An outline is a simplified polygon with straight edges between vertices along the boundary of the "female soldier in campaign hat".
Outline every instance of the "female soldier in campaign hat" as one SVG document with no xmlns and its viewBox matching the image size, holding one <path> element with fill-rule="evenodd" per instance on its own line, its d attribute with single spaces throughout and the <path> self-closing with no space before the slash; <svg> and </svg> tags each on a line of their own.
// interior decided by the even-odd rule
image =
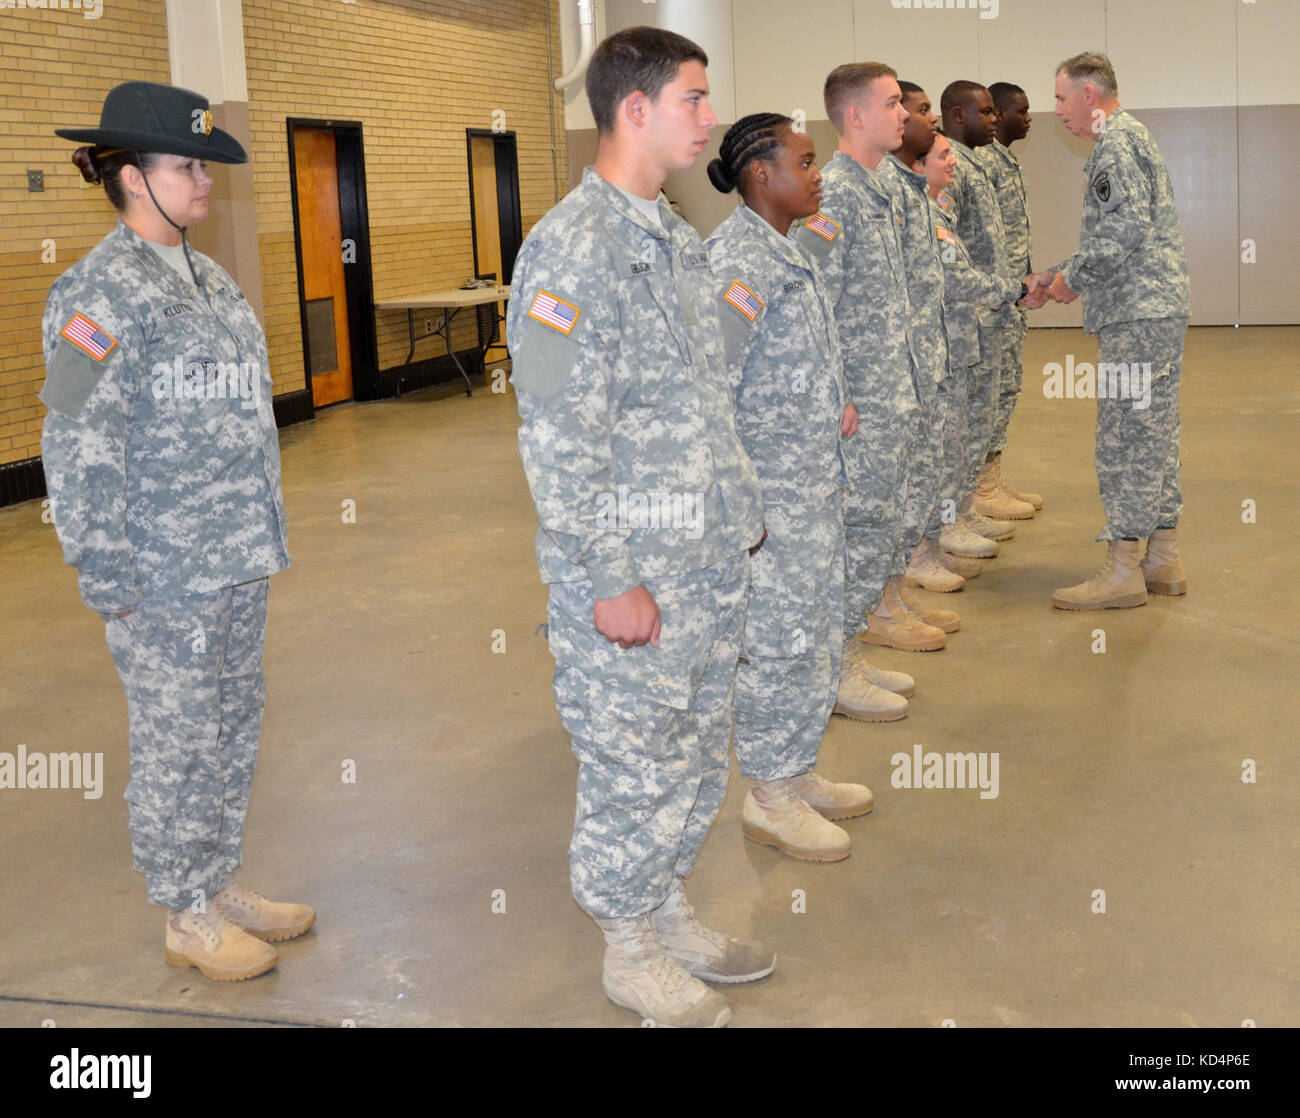
<svg viewBox="0 0 1300 1118">
<path fill-rule="evenodd" d="M 248 157 L 235 138 L 213 126 L 207 99 L 187 89 L 130 81 L 108 92 L 98 128 L 58 130 L 58 136 L 87 142 L 72 155 L 85 180 L 101 184 L 121 217 L 115 228 L 54 283 L 44 312 L 43 465 L 64 559 L 77 569 L 81 598 L 105 620 L 107 641 L 127 696 L 130 730 L 129 814 L 134 865 L 147 876 L 149 901 L 167 907 L 166 961 L 223 981 L 247 978 L 273 968 L 278 956 L 270 943 L 305 933 L 316 917 L 309 906 L 270 902 L 235 881 L 265 699 L 262 666 L 269 575 L 289 564 L 265 335 L 251 307 L 223 267 L 187 245 L 186 229 L 207 214 L 210 179 L 204 162 L 244 163 Z"/>
</svg>

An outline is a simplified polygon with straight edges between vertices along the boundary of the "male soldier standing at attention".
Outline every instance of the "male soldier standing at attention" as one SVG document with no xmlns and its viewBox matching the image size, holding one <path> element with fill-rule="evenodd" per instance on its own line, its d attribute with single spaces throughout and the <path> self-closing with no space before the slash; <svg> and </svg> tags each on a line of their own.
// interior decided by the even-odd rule
<svg viewBox="0 0 1300 1118">
<path fill-rule="evenodd" d="M 996 133 L 996 110 L 988 90 L 976 82 L 961 80 L 948 84 L 940 98 L 945 131 L 959 164 L 948 192 L 953 201 L 948 208 L 975 268 L 1009 280 L 1024 274 L 1012 270 L 1007 251 L 1007 239 L 995 185 L 973 151 L 992 142 Z M 1034 505 L 1014 498 L 997 488 L 990 449 L 996 431 L 1004 355 L 1018 311 L 1008 305 L 998 311 L 979 310 L 980 341 L 984 378 L 976 378 L 970 387 L 968 435 L 974 447 L 983 446 L 986 459 L 971 501 L 962 510 L 972 530 L 1000 539 L 1008 538 L 1009 532 L 994 532 L 990 525 L 978 521 L 978 515 L 1003 521 L 1033 518 Z"/>
<path fill-rule="evenodd" d="M 987 87 L 997 113 L 996 135 L 991 143 L 974 149 L 975 156 L 985 168 L 995 186 L 1005 233 L 1010 277 L 1026 276 L 1032 273 L 1030 218 L 1020 162 L 1010 150 L 1011 145 L 1027 137 L 1032 120 L 1027 96 L 1020 86 L 1006 82 L 997 82 Z M 1026 311 L 1017 307 L 1008 331 L 1000 383 L 998 409 L 993 438 L 989 448 L 995 488 L 1014 499 L 1031 504 L 1035 511 L 1043 509 L 1043 502 L 1040 494 L 1018 490 L 1006 482 L 1001 473 L 1001 456 L 1006 444 L 1007 428 L 1020 396 L 1023 377 L 1023 351 L 1027 332 Z"/>
<path fill-rule="evenodd" d="M 737 983 L 770 975 L 775 957 L 760 945 L 732 940 L 696 922 L 682 886 L 724 797 L 728 775 L 732 701 L 750 577 L 748 553 L 763 537 L 760 484 L 737 434 L 709 259 L 697 232 L 673 213 L 660 192 L 668 173 L 693 168 L 717 119 L 709 105 L 705 54 L 695 43 L 668 31 L 640 26 L 612 35 L 595 50 L 584 81 L 599 135 L 598 158 L 577 187 L 539 222 L 523 244 L 514 269 L 508 325 L 518 406 L 521 456 L 540 522 L 536 545 L 542 580 L 549 584 L 549 631 L 557 706 L 580 764 L 570 865 L 573 894 L 606 934 L 603 986 L 610 999 L 663 1026 L 723 1026 L 732 1016 L 726 1001 L 698 979 Z"/>
<path fill-rule="evenodd" d="M 892 690 L 898 683 L 875 675 L 862 658 L 865 642 L 916 652 L 945 648 L 947 634 L 911 613 L 901 593 L 902 572 L 895 573 L 895 560 L 903 535 L 909 465 L 926 435 L 920 381 L 933 372 L 921 362 L 914 338 L 902 242 L 902 212 L 892 189 L 881 181 L 880 162 L 901 143 L 907 117 L 894 71 L 880 62 L 841 65 L 827 77 L 823 93 L 827 114 L 840 136 L 839 149 L 823 170 L 823 208 L 790 234 L 819 262 L 834 309 L 845 374 L 859 417 L 859 434 L 844 447 L 849 486 L 844 508 L 847 558 L 845 594 L 846 680 L 856 660 L 877 689 Z"/>
<path fill-rule="evenodd" d="M 1097 539 L 1109 541 L 1108 558 L 1099 573 L 1081 584 L 1054 592 L 1053 605 L 1066 610 L 1139 606 L 1147 601 L 1147 592 L 1177 595 L 1186 593 L 1186 577 L 1175 537 L 1181 511 L 1179 393 L 1183 345 L 1191 305 L 1184 244 L 1168 172 L 1148 129 L 1119 106 L 1114 70 L 1105 54 L 1084 52 L 1060 64 L 1055 80 L 1055 114 L 1073 135 L 1096 143 L 1084 170 L 1087 181 L 1079 250 L 1056 268 L 1048 294 L 1063 304 L 1083 296 L 1085 332 L 1098 335 L 1098 381 L 1111 372 L 1122 389 L 1127 373 L 1128 393 L 1099 392 L 1095 459 L 1106 522 Z M 1133 389 L 1133 376 L 1150 369 L 1149 399 Z M 1142 540 L 1148 541 L 1145 557 L 1138 555 Z"/>
<path fill-rule="evenodd" d="M 945 554 L 939 547 L 939 496 L 944 418 L 951 390 L 943 302 L 943 268 L 938 254 L 934 219 L 930 210 L 925 176 L 911 169 L 918 155 L 932 144 L 937 120 L 929 111 L 929 100 L 922 89 L 911 82 L 899 82 L 903 107 L 909 112 L 900 146 L 879 163 L 879 181 L 895 197 L 901 216 L 900 234 L 912 322 L 912 336 L 921 367 L 918 380 L 924 412 L 923 436 L 909 465 L 905 483 L 904 526 L 891 574 L 901 576 L 899 587 L 903 602 L 924 622 L 949 634 L 960 628 L 960 616 L 951 610 L 929 609 L 910 593 L 908 582 L 942 594 L 961 589 L 966 579 L 941 561 Z"/>
</svg>

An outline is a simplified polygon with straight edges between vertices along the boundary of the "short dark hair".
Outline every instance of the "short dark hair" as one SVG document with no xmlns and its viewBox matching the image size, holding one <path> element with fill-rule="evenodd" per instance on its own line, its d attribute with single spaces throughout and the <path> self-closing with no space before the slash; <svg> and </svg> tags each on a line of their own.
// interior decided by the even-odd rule
<svg viewBox="0 0 1300 1118">
<path fill-rule="evenodd" d="M 910 81 L 905 81 L 900 79 L 898 82 L 900 89 L 904 97 L 910 94 L 924 93 L 924 88 Z"/>
<path fill-rule="evenodd" d="M 944 90 L 941 96 L 941 112 L 946 113 L 953 108 L 966 105 L 977 92 L 986 90 L 985 86 L 977 82 L 969 80 L 957 80 L 950 83 Z"/>
<path fill-rule="evenodd" d="M 681 65 L 692 60 L 708 65 L 707 55 L 696 43 L 676 33 L 658 28 L 641 26 L 626 29 L 609 36 L 598 45 L 589 62 L 585 78 L 585 89 L 599 134 L 613 132 L 617 106 L 632 93 L 640 90 L 653 102 L 665 86 L 675 78 Z"/>
<path fill-rule="evenodd" d="M 93 184 L 102 184 L 109 201 L 117 211 L 124 212 L 126 205 L 126 196 L 121 180 L 121 172 L 126 165 L 135 166 L 146 174 L 155 169 L 159 162 L 160 154 L 151 152 L 138 152 L 132 149 L 114 148 L 102 145 L 78 147 L 70 157 L 78 168 L 84 180 Z"/>
<path fill-rule="evenodd" d="M 995 82 L 987 87 L 995 106 L 1000 109 L 1007 109 L 1015 96 L 1025 96 L 1025 91 L 1019 86 L 1009 82 Z"/>
<path fill-rule="evenodd" d="M 847 63 L 834 69 L 828 76 L 824 85 L 824 103 L 828 118 L 838 133 L 843 131 L 844 113 L 850 101 L 878 78 L 884 76 L 897 77 L 896 71 L 884 63 L 876 62 Z"/>
</svg>

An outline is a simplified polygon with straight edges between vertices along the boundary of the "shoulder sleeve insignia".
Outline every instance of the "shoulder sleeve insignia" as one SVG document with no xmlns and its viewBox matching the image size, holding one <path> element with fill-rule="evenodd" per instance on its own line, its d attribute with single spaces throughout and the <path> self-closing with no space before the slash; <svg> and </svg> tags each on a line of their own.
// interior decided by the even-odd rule
<svg viewBox="0 0 1300 1118">
<path fill-rule="evenodd" d="M 751 323 L 755 320 L 764 307 L 764 303 L 759 297 L 740 281 L 736 279 L 729 287 L 724 295 L 724 301 L 733 307 Z"/>
<path fill-rule="evenodd" d="M 581 309 L 544 290 L 538 290 L 527 313 L 529 317 L 545 324 L 567 336 L 571 334 L 581 313 Z"/>
<path fill-rule="evenodd" d="M 936 200 L 943 209 L 949 209 L 953 203 L 953 199 L 951 195 L 946 192 L 941 191 L 937 196 Z"/>
<path fill-rule="evenodd" d="M 1094 192 L 1099 200 L 1104 203 L 1109 201 L 1111 194 L 1111 186 L 1108 174 L 1107 172 L 1103 172 L 1095 177 L 1091 184 Z"/>
<path fill-rule="evenodd" d="M 829 242 L 834 240 L 839 234 L 841 226 L 819 212 L 806 220 L 805 224 L 808 229 L 816 233 Z"/>
<path fill-rule="evenodd" d="M 937 225 L 936 230 L 938 239 L 942 241 L 954 242 L 955 244 L 956 239 L 954 235 L 949 229 L 941 225 Z"/>
<path fill-rule="evenodd" d="M 98 361 L 102 361 L 117 345 L 117 340 L 100 327 L 80 313 L 76 313 L 60 332 L 60 336 Z"/>
</svg>

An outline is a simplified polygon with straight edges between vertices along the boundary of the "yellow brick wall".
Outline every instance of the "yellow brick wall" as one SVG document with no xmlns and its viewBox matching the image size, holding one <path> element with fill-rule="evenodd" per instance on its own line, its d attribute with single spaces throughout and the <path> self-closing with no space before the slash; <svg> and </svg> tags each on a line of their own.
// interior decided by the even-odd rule
<svg viewBox="0 0 1300 1118">
<path fill-rule="evenodd" d="M 86 188 L 70 157 L 77 144 L 54 136 L 55 127 L 96 126 L 105 93 L 123 80 L 169 81 L 169 65 L 164 5 L 156 0 L 112 0 L 102 6 L 101 18 L 90 20 L 77 10 L 0 9 L 0 465 L 38 455 L 44 408 L 37 397 L 45 376 L 40 335 L 41 318 L 50 285 L 112 228 L 117 216 L 99 187 Z M 26 168 L 45 171 L 45 192 L 27 193 Z M 53 240 L 54 261 L 43 263 L 43 241 Z"/>
<path fill-rule="evenodd" d="M 566 171 L 562 99 L 548 94 L 546 0 L 365 0 L 353 4 L 330 0 L 245 0 L 243 10 L 251 140 L 266 329 L 277 393 L 304 388 L 304 379 L 285 118 L 333 119 L 362 122 L 375 299 L 459 286 L 473 271 L 465 128 L 492 128 L 494 110 L 503 110 L 505 128 L 516 133 L 524 234 L 555 202 L 549 111 L 554 114 L 561 191 Z M 404 358 L 408 345 L 405 313 L 385 312 L 376 317 L 380 368 L 394 366 Z M 474 316 L 464 312 L 455 324 L 457 348 L 474 344 Z M 558 6 L 552 3 L 553 73 L 561 73 Z M 444 353 L 440 338 L 417 343 L 416 360 Z"/>
<path fill-rule="evenodd" d="M 555 201 L 549 110 L 554 114 L 561 191 L 566 167 L 562 100 L 547 94 L 547 0 L 246 0 L 243 9 L 252 155 L 267 336 L 277 393 L 301 389 L 304 381 L 285 123 L 287 116 L 358 121 L 363 124 L 375 298 L 456 286 L 473 271 L 465 127 L 490 128 L 497 108 L 517 138 L 524 233 Z M 96 124 L 105 92 L 123 80 L 170 81 L 164 4 L 156 0 L 112 0 L 94 21 L 76 11 L 0 10 L 0 350 L 0 465 L 37 455 L 44 410 L 36 396 L 44 379 L 39 322 L 51 283 L 111 229 L 116 216 L 99 188 L 85 189 L 69 157 L 76 145 L 53 136 L 53 128 Z M 377 319 L 380 367 L 400 363 L 407 348 L 405 315 L 387 313 Z M 27 167 L 46 170 L 46 192 L 26 194 Z M 457 323 L 456 346 L 473 344 L 473 317 L 464 313 Z M 552 4 L 553 71 L 560 73 L 558 5 Z M 440 338 L 419 342 L 416 360 L 442 353 Z M 56 261 L 42 263 L 42 241 L 54 238 Z"/>
</svg>

